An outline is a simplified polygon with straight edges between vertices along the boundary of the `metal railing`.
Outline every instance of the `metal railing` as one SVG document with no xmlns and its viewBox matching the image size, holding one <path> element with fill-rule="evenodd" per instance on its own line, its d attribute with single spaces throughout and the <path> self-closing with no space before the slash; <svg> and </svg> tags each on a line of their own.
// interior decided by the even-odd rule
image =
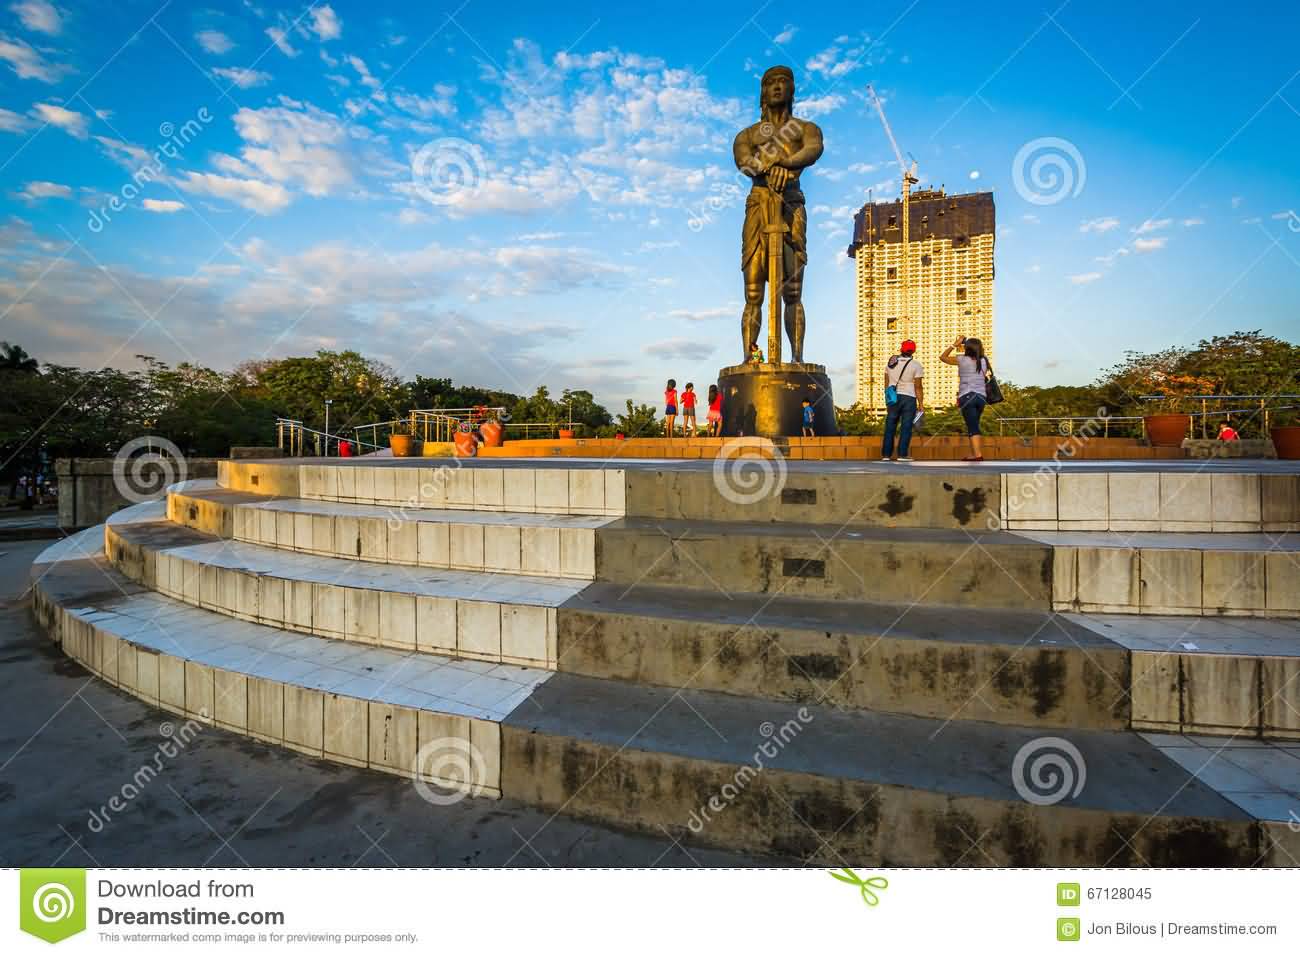
<svg viewBox="0 0 1300 957">
<path fill-rule="evenodd" d="M 1048 416 L 998 417 L 999 435 L 1005 435 L 1005 428 L 1007 423 L 1031 422 L 1033 437 L 1039 436 L 1039 423 L 1054 424 L 1046 433 L 1067 436 L 1076 434 L 1079 429 L 1076 423 L 1082 424 L 1085 432 L 1089 423 L 1101 423 L 1101 437 L 1106 438 L 1111 437 L 1111 423 L 1137 422 L 1139 426 L 1139 434 L 1145 436 L 1142 416 L 1093 416 Z M 1020 432 L 1013 427 L 1013 433 L 1019 436 Z"/>
<path fill-rule="evenodd" d="M 1137 423 L 1137 437 L 1146 438 L 1144 416 L 1095 416 L 1044 416 L 998 417 L 999 435 L 1006 435 L 1006 423 L 1030 422 L 1034 437 L 1040 436 L 1040 423 L 1049 426 L 1045 434 L 1074 435 L 1079 429 L 1079 423 L 1096 438 L 1096 422 L 1101 424 L 1101 437 L 1111 437 L 1112 424 Z M 1188 438 L 1195 438 L 1199 418 L 1201 438 L 1209 438 L 1209 427 L 1214 417 L 1247 416 L 1262 415 L 1262 433 L 1268 433 L 1271 413 L 1300 409 L 1300 405 L 1246 407 L 1210 411 L 1205 407 L 1211 399 L 1239 399 L 1300 398 L 1300 396 L 1234 396 L 1228 397 L 1192 396 L 1187 399 L 1202 401 L 1202 412 L 1172 413 L 1189 415 Z M 1138 396 L 1142 400 L 1164 400 L 1165 396 Z M 1020 431 L 1013 426 L 1013 434 L 1020 435 Z M 1086 429 L 1089 423 L 1095 424 L 1092 430 Z"/>
<path fill-rule="evenodd" d="M 1178 401 L 1199 402 L 1201 406 L 1201 413 L 1185 413 L 1201 419 L 1201 438 L 1209 438 L 1206 427 L 1210 418 L 1216 416 L 1244 415 L 1249 416 L 1259 414 L 1262 419 L 1262 432 L 1266 434 L 1269 430 L 1271 414 L 1275 412 L 1290 411 L 1300 407 L 1295 405 L 1289 405 L 1268 407 L 1266 403 L 1271 400 L 1300 400 L 1300 394 L 1244 395 L 1194 395 L 1171 398 L 1162 394 L 1137 396 L 1140 401 Z M 1208 411 L 1209 402 L 1258 402 L 1258 407 Z"/>
<path fill-rule="evenodd" d="M 360 452 L 367 448 L 376 450 L 382 447 L 373 442 L 366 442 L 358 437 L 351 437 L 328 433 L 308 427 L 300 420 L 278 417 L 276 421 L 277 439 L 277 447 L 291 457 L 299 457 L 312 456 L 319 457 L 337 454 L 338 444 L 344 442 L 354 443 Z"/>
</svg>

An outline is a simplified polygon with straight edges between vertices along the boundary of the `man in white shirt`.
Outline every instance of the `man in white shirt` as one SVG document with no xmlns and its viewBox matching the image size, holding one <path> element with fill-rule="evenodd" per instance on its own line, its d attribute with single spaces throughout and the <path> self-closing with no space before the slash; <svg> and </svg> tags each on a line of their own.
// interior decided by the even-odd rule
<svg viewBox="0 0 1300 957">
<path fill-rule="evenodd" d="M 900 353 L 891 357 L 887 364 L 886 377 L 887 412 L 882 447 L 882 461 L 892 461 L 911 462 L 909 451 L 914 422 L 918 410 L 923 410 L 923 366 L 915 359 L 916 343 L 911 340 L 904 340 L 900 346 Z M 894 441 L 898 432 L 898 456 L 894 459 Z M 895 401 L 887 401 L 891 394 Z"/>
</svg>

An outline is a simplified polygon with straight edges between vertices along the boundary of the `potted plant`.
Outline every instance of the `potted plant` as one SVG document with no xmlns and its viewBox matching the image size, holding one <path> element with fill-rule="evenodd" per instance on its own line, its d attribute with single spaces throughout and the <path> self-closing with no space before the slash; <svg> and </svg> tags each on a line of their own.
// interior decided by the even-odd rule
<svg viewBox="0 0 1300 957">
<path fill-rule="evenodd" d="M 389 437 L 389 443 L 394 457 L 410 457 L 417 454 L 418 441 L 409 422 L 404 420 L 394 425 Z"/>
<path fill-rule="evenodd" d="M 1300 414 L 1294 408 L 1274 414 L 1270 428 L 1270 434 L 1278 459 L 1300 460 Z"/>
</svg>

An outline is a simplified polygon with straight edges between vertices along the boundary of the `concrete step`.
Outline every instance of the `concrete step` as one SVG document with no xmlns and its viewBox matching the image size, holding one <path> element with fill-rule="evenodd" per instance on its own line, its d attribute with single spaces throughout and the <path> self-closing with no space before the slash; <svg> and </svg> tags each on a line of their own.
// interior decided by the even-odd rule
<svg viewBox="0 0 1300 957">
<path fill-rule="evenodd" d="M 35 610 L 47 631 L 67 653 L 105 681 L 162 710 L 331 761 L 411 777 L 443 788 L 500 797 L 500 721 L 553 673 L 543 670 L 459 660 L 443 656 L 370 648 L 239 621 L 145 590 L 119 573 L 100 556 L 92 558 L 45 553 L 33 567 Z"/>
<path fill-rule="evenodd" d="M 711 591 L 722 599 L 741 593 L 904 603 L 921 602 L 965 607 L 1050 609 L 1052 597 L 1052 548 L 1012 533 L 981 530 L 723 522 L 629 518 L 614 521 L 597 531 L 596 579 L 620 583 L 669 585 Z"/>
<path fill-rule="evenodd" d="M 368 648 L 243 622 L 144 591 L 99 558 L 70 558 L 33 565 L 36 613 L 65 652 L 128 694 L 185 717 L 322 758 L 481 794 L 522 800 L 553 810 L 699 842 L 816 863 L 853 859 L 888 865 L 1078 865 L 1237 866 L 1285 863 L 1287 832 L 1271 805 L 1244 809 L 1184 768 L 1182 762 L 1136 734 L 1079 730 L 1066 732 L 1067 785 L 1061 791 L 1049 776 L 1035 790 L 1033 769 L 1054 744 L 1035 730 L 962 720 L 947 721 L 668 689 Z"/>
<path fill-rule="evenodd" d="M 169 494 L 167 518 L 182 525 L 243 542 L 311 554 L 400 565 L 560 577 L 591 581 L 595 572 L 595 530 L 614 519 L 597 516 L 421 508 L 276 498 L 211 488 Z"/>
<path fill-rule="evenodd" d="M 1213 615 L 1300 618 L 1300 533 L 1204 533 L 1024 531 L 1018 534 L 1053 548 L 1053 606 L 1058 610 L 1165 615 Z"/>
<path fill-rule="evenodd" d="M 1046 863 L 1139 866 L 1284 865 L 1297 842 L 1281 821 L 1266 823 L 1216 791 L 1136 734 L 1077 730 L 1047 740 L 1033 729 L 786 704 L 779 705 L 712 693 L 648 688 L 559 674 L 541 686 L 502 723 L 502 792 L 552 810 L 663 831 L 681 838 L 812 862 L 859 860 L 901 866 L 1041 866 Z M 1059 756 L 1055 778 L 1044 758 L 1049 752 Z"/>
<path fill-rule="evenodd" d="M 314 556 L 222 539 L 168 522 L 106 526 L 105 541 L 109 560 L 130 579 L 177 600 L 242 619 L 309 634 L 407 650 L 449 654 L 462 658 L 555 668 L 556 607 L 580 591 L 580 583 L 560 578 L 421 568 Z"/>
</svg>

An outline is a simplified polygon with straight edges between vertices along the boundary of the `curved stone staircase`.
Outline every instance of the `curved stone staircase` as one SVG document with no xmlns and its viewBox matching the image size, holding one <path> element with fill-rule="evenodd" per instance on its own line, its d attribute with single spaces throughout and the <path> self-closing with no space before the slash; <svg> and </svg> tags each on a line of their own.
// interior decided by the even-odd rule
<svg viewBox="0 0 1300 957">
<path fill-rule="evenodd" d="M 753 502 L 725 494 L 709 463 L 455 462 L 223 462 L 218 482 L 178 485 L 164 502 L 119 512 L 103 529 L 48 549 L 33 568 L 38 616 L 64 650 L 106 681 L 158 707 L 313 756 L 415 778 L 444 791 L 517 798 L 555 811 L 794 860 L 922 865 L 1294 865 L 1300 846 L 1285 811 L 1300 806 L 1300 700 L 1295 476 L 1145 470 L 1125 473 L 790 467 L 782 488 Z M 1074 786 L 1046 798 L 1026 785 L 1026 761 L 1059 738 L 1077 755 Z M 1204 527 L 1187 528 L 1186 495 L 1205 480 Z M 1142 519 L 1128 517 L 1133 496 L 1155 495 Z"/>
</svg>

